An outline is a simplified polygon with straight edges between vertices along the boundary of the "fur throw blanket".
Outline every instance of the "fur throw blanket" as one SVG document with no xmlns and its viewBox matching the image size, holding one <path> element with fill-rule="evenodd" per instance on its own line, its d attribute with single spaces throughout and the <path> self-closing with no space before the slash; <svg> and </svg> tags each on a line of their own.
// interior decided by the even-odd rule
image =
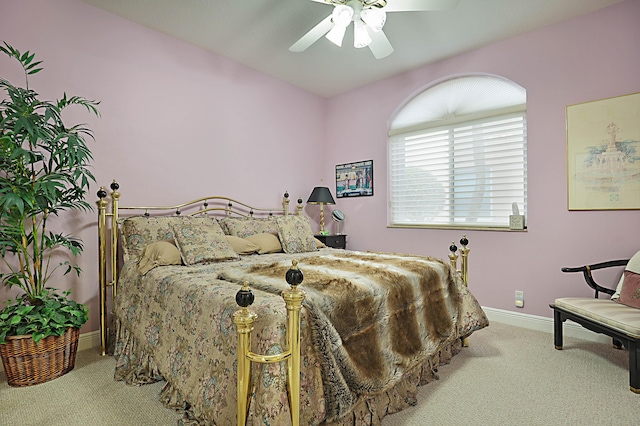
<svg viewBox="0 0 640 426">
<path fill-rule="evenodd" d="M 298 266 L 305 276 L 300 288 L 307 292 L 304 304 L 310 318 L 311 338 L 322 364 L 324 388 L 328 420 L 335 420 L 349 413 L 360 396 L 384 392 L 397 383 L 406 371 L 422 362 L 458 337 L 458 323 L 463 315 L 458 281 L 450 265 L 438 259 L 428 257 L 382 253 L 336 251 L 330 254 L 300 257 Z M 289 287 L 283 277 L 292 264 L 289 259 L 268 264 L 229 268 L 220 274 L 221 279 L 238 282 L 248 282 L 251 287 L 278 294 Z"/>
</svg>

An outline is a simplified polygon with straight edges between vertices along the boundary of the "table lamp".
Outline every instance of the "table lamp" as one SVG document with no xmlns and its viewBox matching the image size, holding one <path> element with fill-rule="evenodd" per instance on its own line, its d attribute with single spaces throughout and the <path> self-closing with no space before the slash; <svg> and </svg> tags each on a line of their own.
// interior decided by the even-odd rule
<svg viewBox="0 0 640 426">
<path fill-rule="evenodd" d="M 329 233 L 324 228 L 324 204 L 336 204 L 328 187 L 315 187 L 312 192 L 307 201 L 308 204 L 320 204 L 320 228 L 319 235 L 326 235 Z"/>
</svg>

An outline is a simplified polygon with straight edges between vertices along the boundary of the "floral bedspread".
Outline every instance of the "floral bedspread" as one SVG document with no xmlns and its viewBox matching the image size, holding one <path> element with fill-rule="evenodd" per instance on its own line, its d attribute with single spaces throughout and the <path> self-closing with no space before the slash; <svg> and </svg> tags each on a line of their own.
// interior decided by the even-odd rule
<svg viewBox="0 0 640 426">
<path fill-rule="evenodd" d="M 317 252 L 289 255 L 279 254 L 243 256 L 241 260 L 195 267 L 173 266 L 157 267 L 141 277 L 134 264 L 126 264 L 121 271 L 114 308 L 117 336 L 114 352 L 117 361 L 115 379 L 137 385 L 166 379 L 161 399 L 166 406 L 183 411 L 183 424 L 236 425 L 236 391 L 237 335 L 232 315 L 238 308 L 234 298 L 241 284 L 218 279 L 225 271 L 244 270 L 256 265 L 271 264 L 286 258 L 288 262 L 320 253 L 336 253 L 331 248 Z M 446 363 L 460 348 L 459 339 L 449 340 L 436 351 L 409 370 L 394 387 L 374 395 L 361 395 L 342 419 L 328 418 L 323 380 L 323 367 L 312 339 L 311 320 L 306 306 L 301 312 L 301 425 L 332 424 L 377 424 L 384 415 L 400 410 L 415 403 L 416 386 L 432 381 L 439 363 Z M 286 363 L 252 366 L 252 381 L 255 388 L 251 398 L 248 425 L 290 425 L 290 416 L 286 391 Z M 286 314 L 285 303 L 280 295 L 253 288 L 255 301 L 251 308 L 258 316 L 252 335 L 252 352 L 272 354 L 284 351 Z M 460 320 L 456 334 L 463 336 L 489 324 L 476 301 L 465 289 L 461 289 Z"/>
</svg>

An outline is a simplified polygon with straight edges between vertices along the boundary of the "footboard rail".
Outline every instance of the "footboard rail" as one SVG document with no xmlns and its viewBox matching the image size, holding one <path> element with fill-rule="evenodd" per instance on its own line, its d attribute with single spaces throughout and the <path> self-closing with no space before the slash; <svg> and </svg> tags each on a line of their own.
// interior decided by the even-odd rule
<svg viewBox="0 0 640 426">
<path fill-rule="evenodd" d="M 304 291 L 297 288 L 303 279 L 303 275 L 297 266 L 298 261 L 292 260 L 292 266 L 286 273 L 286 280 L 292 287 L 282 293 L 287 309 L 287 326 L 286 333 L 287 349 L 280 354 L 266 355 L 256 354 L 251 351 L 251 333 L 257 314 L 247 308 L 254 302 L 254 296 L 246 281 L 236 296 L 236 302 L 242 308 L 234 313 L 233 318 L 238 333 L 237 396 L 237 424 L 244 426 L 247 420 L 250 398 L 253 392 L 251 382 L 251 362 L 260 363 L 272 363 L 287 361 L 287 372 L 288 394 L 292 426 L 299 426 L 300 412 L 300 312 L 305 295 Z"/>
</svg>

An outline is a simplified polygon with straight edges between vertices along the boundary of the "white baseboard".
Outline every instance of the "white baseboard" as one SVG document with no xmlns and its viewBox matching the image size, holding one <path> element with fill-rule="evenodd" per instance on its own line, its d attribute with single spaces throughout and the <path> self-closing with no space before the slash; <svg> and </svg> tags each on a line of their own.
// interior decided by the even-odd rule
<svg viewBox="0 0 640 426">
<path fill-rule="evenodd" d="M 95 348 L 100 348 L 100 330 L 90 331 L 92 332 L 84 333 L 80 334 L 78 341 L 78 351 Z M 0 364 L 0 372 L 4 372 L 4 367 L 1 361 Z"/>
<path fill-rule="evenodd" d="M 482 307 L 489 320 L 529 329 L 546 332 L 552 334 L 553 332 L 553 319 L 551 318 L 487 307 Z M 611 343 L 611 338 L 607 336 L 590 331 L 575 323 L 569 320 L 564 323 L 563 336 L 572 337 L 602 343 Z M 78 344 L 78 351 L 100 347 L 100 331 L 98 330 L 80 334 Z M 3 367 L 0 362 L 0 371 L 3 371 Z"/>
<path fill-rule="evenodd" d="M 100 330 L 96 330 L 86 333 L 80 334 L 78 342 L 78 351 L 82 351 L 88 349 L 96 348 L 100 347 Z"/>
<path fill-rule="evenodd" d="M 486 307 L 482 307 L 490 321 L 498 322 L 520 327 L 549 333 L 553 335 L 553 318 L 545 317 Z M 613 340 L 608 336 L 593 332 L 567 319 L 563 326 L 563 336 L 577 338 L 601 343 L 610 344 Z"/>
</svg>

